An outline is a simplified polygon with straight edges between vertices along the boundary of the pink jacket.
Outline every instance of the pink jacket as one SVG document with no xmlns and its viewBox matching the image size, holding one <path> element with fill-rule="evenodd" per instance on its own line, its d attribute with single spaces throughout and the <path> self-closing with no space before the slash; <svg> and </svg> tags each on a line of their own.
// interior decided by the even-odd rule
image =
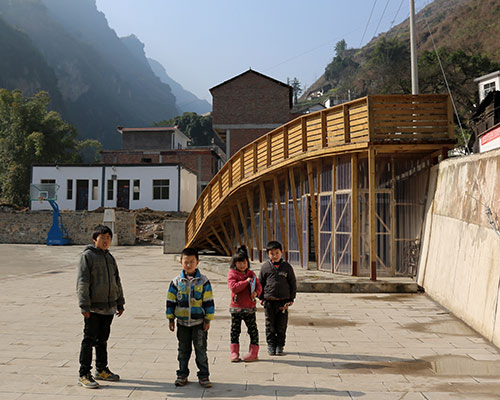
<svg viewBox="0 0 500 400">
<path fill-rule="evenodd" d="M 228 275 L 228 286 L 231 291 L 231 299 L 230 308 L 256 308 L 256 301 L 253 301 L 250 296 L 250 284 L 247 280 L 248 277 L 252 278 L 256 276 L 254 272 L 248 269 L 243 273 L 235 269 L 230 269 Z M 256 278 L 255 290 L 258 297 L 262 291 L 262 287 L 258 279 Z"/>
</svg>

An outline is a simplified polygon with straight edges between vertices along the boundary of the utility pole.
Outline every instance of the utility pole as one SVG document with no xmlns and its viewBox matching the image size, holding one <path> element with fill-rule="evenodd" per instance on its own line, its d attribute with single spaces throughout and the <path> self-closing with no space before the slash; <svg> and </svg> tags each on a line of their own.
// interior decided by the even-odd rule
<svg viewBox="0 0 500 400">
<path fill-rule="evenodd" d="M 414 0 L 410 0 L 410 36 L 411 58 L 411 74 L 412 90 L 412 94 L 419 94 L 418 74 L 416 43 L 415 15 L 415 4 Z"/>
</svg>

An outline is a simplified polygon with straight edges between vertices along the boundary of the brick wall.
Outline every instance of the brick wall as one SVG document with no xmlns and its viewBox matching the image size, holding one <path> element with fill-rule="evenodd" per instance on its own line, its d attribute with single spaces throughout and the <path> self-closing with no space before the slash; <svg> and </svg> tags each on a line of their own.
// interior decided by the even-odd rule
<svg viewBox="0 0 500 400">
<path fill-rule="evenodd" d="M 52 211 L 0 211 L 0 243 L 45 244 L 48 232 L 52 224 Z M 103 212 L 79 212 L 65 211 L 61 213 L 64 225 L 68 232 L 72 244 L 92 244 L 91 238 L 94 227 L 103 222 Z M 116 217 L 115 232 L 118 236 L 118 241 L 119 245 L 131 245 L 135 244 L 136 232 L 136 217 L 134 213 L 119 211 L 115 211 Z"/>
<path fill-rule="evenodd" d="M 240 149 L 249 143 L 269 132 L 271 130 L 265 129 L 231 129 L 230 136 L 230 154 L 233 155 Z"/>
<path fill-rule="evenodd" d="M 214 125 L 223 124 L 262 124 L 277 123 L 281 124 L 290 120 L 290 92 L 288 87 L 281 84 L 260 74 L 250 71 L 220 86 L 216 87 L 212 90 L 213 102 L 213 109 L 212 116 Z"/>
</svg>

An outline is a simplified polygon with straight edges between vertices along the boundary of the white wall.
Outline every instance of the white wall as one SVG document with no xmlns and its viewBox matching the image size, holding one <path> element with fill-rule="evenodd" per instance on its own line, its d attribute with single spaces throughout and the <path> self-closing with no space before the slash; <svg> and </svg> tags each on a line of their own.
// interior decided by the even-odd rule
<svg viewBox="0 0 500 400">
<path fill-rule="evenodd" d="M 179 148 L 179 144 L 181 145 L 180 148 L 185 149 L 187 148 L 187 145 L 189 138 L 179 131 L 175 131 L 173 134 L 173 149 L 177 149 Z"/>
<path fill-rule="evenodd" d="M 181 168 L 181 178 L 180 207 L 180 211 L 191 212 L 196 202 L 197 198 L 197 176 L 193 173 L 189 171 L 184 168 Z"/>
<path fill-rule="evenodd" d="M 88 180 L 88 188 L 89 198 L 88 202 L 90 211 L 101 206 L 101 197 L 100 182 L 102 178 L 102 167 L 92 166 L 80 167 L 56 166 L 35 166 L 32 170 L 32 179 L 31 183 L 40 183 L 42 179 L 55 179 L 57 184 L 60 186 L 57 194 L 57 204 L 61 210 L 75 210 L 76 206 L 77 180 Z M 32 201 L 30 207 L 34 210 L 52 210 L 50 204 L 45 201 L 41 203 L 37 201 Z M 92 182 L 95 178 L 99 181 L 98 196 L 96 200 L 92 200 Z M 67 199 L 67 179 L 73 179 L 73 192 L 72 199 Z"/>
<path fill-rule="evenodd" d="M 494 150 L 487 153 L 447 160 L 432 169 L 426 211 L 426 216 L 417 278 L 419 285 L 423 286 L 426 293 L 496 345 L 500 345 L 500 243 L 500 238 L 489 224 L 484 204 L 488 205 L 494 214 L 500 216 L 500 150 Z"/>
<path fill-rule="evenodd" d="M 57 202 L 61 210 L 75 210 L 77 192 L 76 179 L 84 179 L 89 181 L 88 194 L 89 192 L 88 209 L 92 210 L 99 208 L 102 204 L 106 207 L 117 207 L 117 200 L 118 180 L 129 180 L 129 209 L 137 209 L 147 207 L 154 210 L 169 211 L 178 211 L 179 187 L 178 181 L 179 177 L 178 165 L 171 166 L 58 166 L 34 166 L 32 171 L 32 183 L 40 183 L 40 179 L 55 179 L 57 184 L 60 185 Z M 169 199 L 153 200 L 153 183 L 155 179 L 169 180 Z M 196 175 L 187 171 L 184 175 L 187 180 L 186 184 L 188 193 L 184 196 L 186 203 L 186 211 L 192 209 L 191 188 L 194 179 L 194 202 L 196 198 Z M 32 210 L 50 210 L 51 208 L 48 202 L 40 203 L 35 200 L 32 204 Z M 133 180 L 140 180 L 140 191 L 139 200 L 133 200 Z M 107 180 L 113 180 L 113 200 L 107 200 Z M 71 200 L 67 199 L 67 179 L 73 179 L 73 195 Z M 92 200 L 92 179 L 98 179 L 97 200 Z M 104 185 L 104 203 L 101 202 L 102 190 L 102 181 L 103 167 L 105 172 Z M 115 174 L 117 179 L 112 179 Z"/>
</svg>

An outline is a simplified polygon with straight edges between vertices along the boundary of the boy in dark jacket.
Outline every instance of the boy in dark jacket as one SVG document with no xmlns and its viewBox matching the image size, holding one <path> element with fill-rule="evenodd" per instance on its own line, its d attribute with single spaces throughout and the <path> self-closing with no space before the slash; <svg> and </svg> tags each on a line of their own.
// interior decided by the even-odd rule
<svg viewBox="0 0 500 400">
<path fill-rule="evenodd" d="M 288 307 L 292 306 L 296 295 L 296 280 L 293 267 L 282 259 L 282 247 L 280 243 L 276 241 L 270 241 L 266 247 L 267 254 L 269 258 L 262 266 L 260 272 L 259 279 L 263 288 L 261 295 L 259 297 L 263 302 L 265 310 L 266 339 L 268 347 L 268 351 L 269 355 L 283 355 L 285 343 L 288 318 Z"/>
<path fill-rule="evenodd" d="M 87 246 L 81 256 L 78 268 L 77 287 L 77 292 L 79 304 L 84 320 L 84 335 L 81 345 L 80 357 L 79 384 L 86 388 L 98 388 L 99 384 L 94 379 L 91 373 L 92 353 L 92 347 L 96 348 L 96 370 L 95 379 L 110 381 L 119 381 L 119 376 L 111 372 L 108 367 L 107 352 L 107 343 L 110 333 L 110 328 L 114 314 L 121 316 L 124 311 L 124 297 L 117 265 L 115 260 L 108 250 L 111 244 L 112 232 L 108 226 L 98 225 L 93 232 L 92 238 L 94 245 Z"/>
</svg>

